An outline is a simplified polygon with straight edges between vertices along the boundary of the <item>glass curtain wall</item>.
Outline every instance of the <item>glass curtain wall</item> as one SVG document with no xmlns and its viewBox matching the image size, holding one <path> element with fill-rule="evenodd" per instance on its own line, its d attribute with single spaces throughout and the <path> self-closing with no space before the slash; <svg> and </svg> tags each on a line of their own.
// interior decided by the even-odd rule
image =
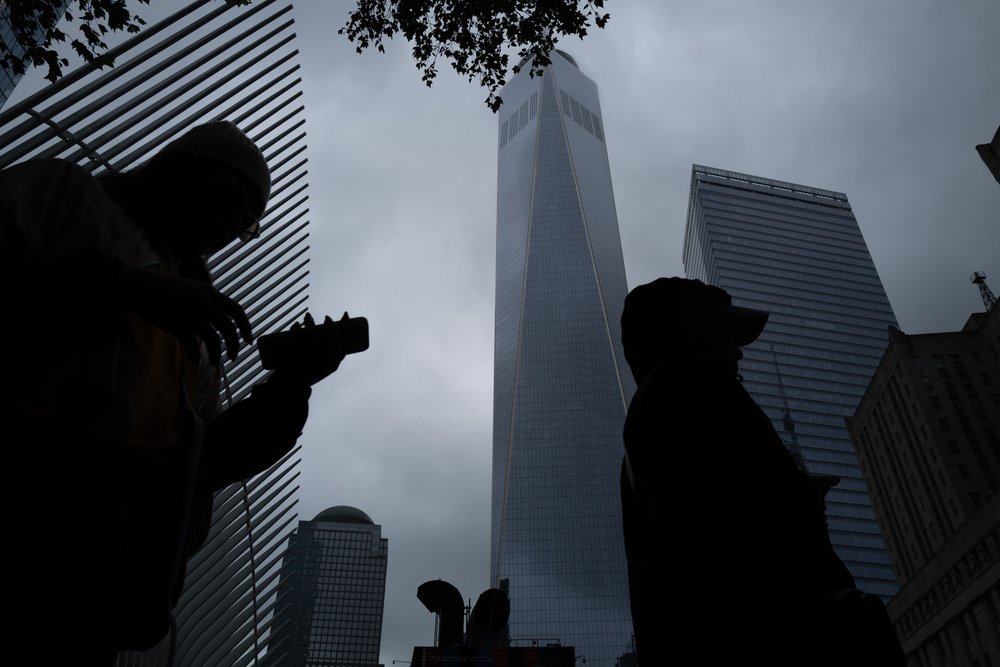
<svg viewBox="0 0 1000 667">
<path fill-rule="evenodd" d="M 853 414 L 888 343 L 887 327 L 897 323 L 847 197 L 841 193 L 694 165 L 683 256 L 687 276 L 727 289 L 736 305 L 762 309 L 772 314 L 762 336 L 746 349 L 741 368 L 745 387 L 769 417 L 778 432 L 811 473 L 835 475 L 842 479 L 826 496 L 830 539 L 862 590 L 888 598 L 898 589 L 888 555 L 844 420 Z"/>
<path fill-rule="evenodd" d="M 597 88 L 568 55 L 556 51 L 544 76 L 531 78 L 526 67 L 503 89 L 499 128 L 491 586 L 508 586 L 511 604 L 510 629 L 513 646 L 561 642 L 595 665 L 610 665 L 631 647 L 631 624 L 621 524 L 619 480 L 624 416 L 635 387 L 621 351 L 619 318 L 627 288 L 603 125 Z"/>
<path fill-rule="evenodd" d="M 265 664 L 286 667 L 302 667 L 326 665 L 351 665 L 357 667 L 375 667 L 378 662 L 381 639 L 387 558 L 387 540 L 381 537 L 381 529 L 362 511 L 350 506 L 337 506 L 323 511 L 311 521 L 301 521 L 284 554 L 278 593 L 278 602 Z"/>
</svg>

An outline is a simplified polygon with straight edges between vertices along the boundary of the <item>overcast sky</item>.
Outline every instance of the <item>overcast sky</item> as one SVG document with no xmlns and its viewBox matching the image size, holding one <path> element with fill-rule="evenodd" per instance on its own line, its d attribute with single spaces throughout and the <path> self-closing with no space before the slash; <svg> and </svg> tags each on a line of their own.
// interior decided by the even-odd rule
<svg viewBox="0 0 1000 667">
<path fill-rule="evenodd" d="M 1000 291 L 1000 188 L 973 149 L 990 140 L 1000 123 L 1000 4 L 994 0 L 948 3 L 926 1 L 786 2 L 609 1 L 609 27 L 561 45 L 599 86 L 629 287 L 666 275 L 683 275 L 681 251 L 693 162 L 847 193 L 902 328 L 910 333 L 958 329 L 982 301 L 968 279 L 971 270 L 984 270 Z M 423 86 L 404 42 L 394 43 L 386 55 L 358 54 L 332 32 L 343 20 L 343 7 L 332 9 L 298 17 L 309 125 L 313 218 L 313 307 L 322 312 L 350 311 L 370 317 L 372 346 L 319 388 L 305 439 L 301 514 L 306 517 L 330 504 L 347 503 L 361 507 L 383 526 L 390 553 L 381 660 L 409 659 L 413 645 L 431 642 L 434 621 L 414 596 L 418 583 L 441 576 L 474 600 L 488 585 L 497 134 L 496 118 L 483 104 L 486 92 L 443 69 L 431 90 Z"/>
<path fill-rule="evenodd" d="M 903 331 L 913 333 L 958 329 L 982 304 L 968 274 L 982 270 L 1000 292 L 1000 188 L 974 150 L 975 144 L 989 142 L 1000 123 L 1000 1 L 862 0 L 821 1 L 610 0 L 608 28 L 561 44 L 599 88 L 629 287 L 666 275 L 683 275 L 681 251 L 692 162 L 844 192 L 848 196 Z M 370 319 L 372 349 L 347 361 L 314 392 L 304 443 L 299 513 L 303 520 L 334 504 L 354 505 L 371 515 L 390 543 L 381 661 L 409 660 L 413 646 L 432 642 L 433 619 L 414 596 L 422 581 L 444 577 L 473 601 L 488 585 L 489 548 L 497 118 L 483 103 L 487 92 L 459 78 L 444 64 L 432 89 L 423 86 L 404 41 L 393 42 L 384 54 L 358 54 L 335 30 L 346 20 L 348 2 L 299 2 L 295 9 L 307 113 L 311 193 L 311 308 L 317 315 L 362 314 Z M 151 21 L 180 3 L 162 1 L 139 11 Z"/>
</svg>

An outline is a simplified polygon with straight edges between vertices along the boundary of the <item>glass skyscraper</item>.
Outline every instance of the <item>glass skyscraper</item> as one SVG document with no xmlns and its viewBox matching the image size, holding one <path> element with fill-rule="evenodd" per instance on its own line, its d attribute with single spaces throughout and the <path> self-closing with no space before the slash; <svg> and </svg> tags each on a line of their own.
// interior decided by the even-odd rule
<svg viewBox="0 0 1000 667">
<path fill-rule="evenodd" d="M 305 667 L 327 665 L 349 665 L 353 667 L 377 667 L 380 649 L 387 561 L 387 540 L 381 537 L 381 529 L 365 512 L 349 506 L 336 506 L 323 511 L 311 521 L 300 521 L 297 532 L 290 536 L 288 548 L 284 554 L 272 633 L 269 639 L 266 664 L 287 667 Z"/>
<path fill-rule="evenodd" d="M 511 605 L 510 630 L 513 645 L 555 643 L 571 646 L 591 664 L 611 666 L 617 657 L 631 650 L 631 624 L 621 523 L 619 480 L 624 416 L 635 387 L 621 351 L 619 319 L 627 287 L 597 87 L 567 54 L 556 51 L 543 77 L 531 78 L 526 67 L 504 87 L 499 118 L 491 585 L 508 588 Z"/>
<path fill-rule="evenodd" d="M 887 597 L 897 590 L 894 574 L 844 420 L 853 414 L 887 346 L 889 326 L 897 323 L 846 195 L 836 192 L 695 165 L 693 169 L 683 256 L 687 276 L 727 289 L 736 305 L 762 309 L 772 314 L 760 338 L 747 348 L 741 366 L 745 387 L 773 422 L 775 428 L 810 473 L 836 475 L 842 479 L 827 495 L 827 512 L 831 542 L 862 590 Z"/>
</svg>

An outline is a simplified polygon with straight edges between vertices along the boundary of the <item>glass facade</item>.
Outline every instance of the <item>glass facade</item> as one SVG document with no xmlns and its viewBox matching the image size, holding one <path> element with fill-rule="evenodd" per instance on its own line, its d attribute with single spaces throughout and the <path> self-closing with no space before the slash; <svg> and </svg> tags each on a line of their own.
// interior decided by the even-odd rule
<svg viewBox="0 0 1000 667">
<path fill-rule="evenodd" d="M 381 529 L 364 513 L 352 507 L 338 506 L 321 512 L 313 521 L 301 521 L 284 555 L 272 634 L 269 640 L 266 664 L 287 667 L 305 667 L 325 665 L 376 666 L 380 650 L 387 558 L 387 540 L 381 537 Z"/>
<path fill-rule="evenodd" d="M 746 349 L 741 368 L 745 387 L 773 422 L 775 428 L 811 473 L 835 475 L 842 479 L 827 495 L 827 513 L 832 544 L 863 590 L 888 598 L 897 591 L 896 581 L 845 422 L 855 410 L 881 358 L 888 341 L 887 327 L 897 322 L 845 194 L 695 165 L 693 169 L 683 259 L 687 276 L 722 287 L 732 295 L 734 304 L 765 310 L 772 315 L 761 337 Z"/>
<path fill-rule="evenodd" d="M 630 650 L 632 633 L 621 523 L 619 479 L 625 411 L 635 387 L 621 351 L 619 318 L 627 288 L 597 86 L 581 72 L 570 57 L 557 51 L 544 76 L 531 78 L 525 68 L 503 88 L 499 126 L 491 585 L 500 587 L 506 579 L 511 603 L 510 632 L 514 646 L 560 642 L 594 665 L 613 665 L 616 658 Z"/>
</svg>

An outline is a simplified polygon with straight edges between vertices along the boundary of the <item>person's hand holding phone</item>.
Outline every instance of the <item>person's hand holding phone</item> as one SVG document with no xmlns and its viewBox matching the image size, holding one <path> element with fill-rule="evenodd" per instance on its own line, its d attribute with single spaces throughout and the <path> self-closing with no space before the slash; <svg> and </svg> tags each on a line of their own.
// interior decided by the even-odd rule
<svg viewBox="0 0 1000 667">
<path fill-rule="evenodd" d="M 299 383 L 312 386 L 336 371 L 346 354 L 364 351 L 368 346 L 368 328 L 366 318 L 351 318 L 346 312 L 338 322 L 327 316 L 321 325 L 316 324 L 311 314 L 306 314 L 303 324 L 294 323 L 289 331 L 263 336 L 257 340 L 262 364 L 266 368 L 275 370 L 274 377 L 278 380 Z"/>
</svg>

